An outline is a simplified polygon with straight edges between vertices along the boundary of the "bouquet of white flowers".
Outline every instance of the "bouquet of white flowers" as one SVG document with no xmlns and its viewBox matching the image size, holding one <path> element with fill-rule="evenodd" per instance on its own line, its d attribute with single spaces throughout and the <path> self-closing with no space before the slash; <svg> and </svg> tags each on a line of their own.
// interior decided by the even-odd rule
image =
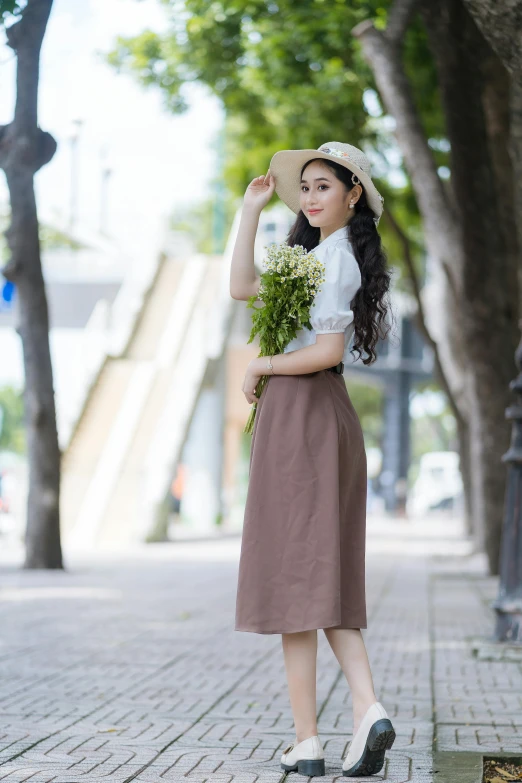
<svg viewBox="0 0 522 783">
<path fill-rule="evenodd" d="M 313 252 L 309 252 L 301 245 L 290 246 L 284 242 L 268 246 L 265 270 L 260 276 L 260 285 L 259 292 L 248 299 L 247 307 L 254 309 L 252 320 L 253 325 L 248 343 L 252 342 L 256 334 L 260 334 L 260 356 L 270 356 L 281 353 L 302 327 L 312 328 L 310 321 L 310 308 L 324 278 L 325 265 L 317 259 Z M 243 432 L 252 433 L 257 405 L 255 402 Z M 270 377 L 264 374 L 256 387 L 256 396 L 259 398 Z M 258 298 L 264 303 L 263 307 L 256 308 L 255 303 Z"/>
</svg>

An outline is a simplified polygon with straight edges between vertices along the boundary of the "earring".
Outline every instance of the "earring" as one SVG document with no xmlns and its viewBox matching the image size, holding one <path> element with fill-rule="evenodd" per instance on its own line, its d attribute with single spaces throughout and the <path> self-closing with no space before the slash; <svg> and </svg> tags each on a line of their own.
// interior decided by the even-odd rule
<svg viewBox="0 0 522 783">
<path fill-rule="evenodd" d="M 349 207 L 350 205 L 350 209 L 351 207 L 353 210 L 354 206 L 354 203 L 350 203 Z"/>
</svg>

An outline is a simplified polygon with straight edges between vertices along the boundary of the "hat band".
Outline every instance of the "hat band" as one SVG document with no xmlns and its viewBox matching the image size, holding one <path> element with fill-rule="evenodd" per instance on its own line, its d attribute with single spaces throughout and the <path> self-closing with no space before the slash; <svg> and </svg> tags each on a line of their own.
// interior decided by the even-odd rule
<svg viewBox="0 0 522 783">
<path fill-rule="evenodd" d="M 335 148 L 327 147 L 319 147 L 318 150 L 339 158 L 345 158 L 353 162 L 360 170 L 364 170 L 353 158 L 349 153 Z"/>
</svg>

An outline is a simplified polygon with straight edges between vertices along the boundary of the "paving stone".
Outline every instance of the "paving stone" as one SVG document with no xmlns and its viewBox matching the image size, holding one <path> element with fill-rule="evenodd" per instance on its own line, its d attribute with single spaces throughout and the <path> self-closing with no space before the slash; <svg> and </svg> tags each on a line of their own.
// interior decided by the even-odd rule
<svg viewBox="0 0 522 783">
<path fill-rule="evenodd" d="M 198 558 L 184 562 L 183 545 L 154 545 L 132 555 L 70 557 L 67 573 L 18 570 L 0 565 L 0 704 L 0 783 L 76 783 L 109 780 L 115 783 L 185 781 L 201 783 L 280 783 L 287 777 L 280 768 L 280 753 L 294 737 L 280 636 L 233 632 L 240 540 L 197 544 Z M 487 576 L 482 558 L 451 553 L 458 534 L 448 525 L 417 527 L 383 520 L 373 527 L 370 519 L 367 561 L 368 628 L 363 630 L 377 695 L 395 724 L 397 739 L 376 779 L 397 783 L 439 781 L 434 759 L 458 751 L 471 761 L 484 752 L 522 751 L 522 667 L 515 662 L 478 660 L 472 653 L 472 640 L 490 634 L 493 626 L 491 603 L 496 594 L 496 580 Z M 325 783 L 345 780 L 340 770 L 352 733 L 351 693 L 324 634 L 319 632 L 317 691 L 318 725 L 326 756 Z"/>
</svg>

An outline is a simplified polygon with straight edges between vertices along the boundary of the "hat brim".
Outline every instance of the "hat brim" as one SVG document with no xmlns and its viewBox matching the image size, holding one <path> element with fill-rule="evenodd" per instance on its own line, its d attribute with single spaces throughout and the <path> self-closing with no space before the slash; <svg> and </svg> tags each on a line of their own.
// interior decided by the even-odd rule
<svg viewBox="0 0 522 783">
<path fill-rule="evenodd" d="M 289 206 L 294 213 L 298 214 L 301 209 L 300 204 L 300 174 L 302 166 L 307 162 L 315 158 L 322 158 L 333 161 L 342 165 L 357 175 L 365 191 L 368 204 L 376 216 L 377 224 L 383 211 L 383 199 L 368 174 L 361 169 L 350 160 L 331 155 L 316 149 L 304 149 L 302 150 L 280 150 L 273 155 L 270 164 L 269 169 L 275 180 L 275 190 L 280 199 Z"/>
</svg>

